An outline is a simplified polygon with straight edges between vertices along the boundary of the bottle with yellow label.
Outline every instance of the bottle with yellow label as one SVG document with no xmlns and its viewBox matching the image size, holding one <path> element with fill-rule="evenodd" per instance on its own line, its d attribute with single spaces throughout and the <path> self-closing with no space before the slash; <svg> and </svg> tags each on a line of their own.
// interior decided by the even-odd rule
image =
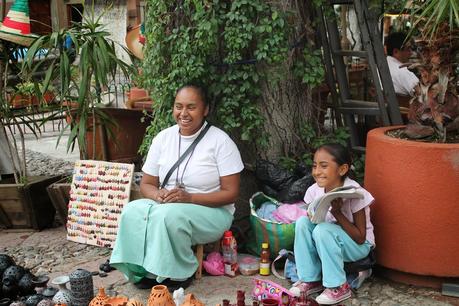
<svg viewBox="0 0 459 306">
<path fill-rule="evenodd" d="M 270 256 L 269 247 L 268 243 L 264 242 L 266 243 L 262 243 L 262 250 L 260 256 L 260 265 L 259 274 L 261 275 L 265 275 L 265 276 L 270 274 Z"/>
</svg>

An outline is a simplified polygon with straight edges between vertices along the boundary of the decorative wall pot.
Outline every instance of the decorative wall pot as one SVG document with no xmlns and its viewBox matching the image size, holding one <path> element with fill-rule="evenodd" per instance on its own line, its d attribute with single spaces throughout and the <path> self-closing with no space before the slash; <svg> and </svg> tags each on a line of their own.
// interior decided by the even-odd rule
<svg viewBox="0 0 459 306">
<path fill-rule="evenodd" d="M 55 304 L 66 304 L 67 306 L 71 306 L 72 299 L 71 292 L 67 287 L 67 285 L 66 285 L 69 281 L 69 277 L 65 275 L 64 276 L 60 276 L 54 279 L 53 279 L 52 283 L 59 286 L 59 290 L 54 296 L 52 300 Z"/>
<path fill-rule="evenodd" d="M 171 295 L 169 292 L 167 287 L 163 285 L 155 285 L 151 290 L 148 301 L 148 306 L 175 306 L 175 304 Z"/>
<path fill-rule="evenodd" d="M 106 295 L 105 290 L 102 286 L 101 288 L 99 288 L 98 294 L 90 301 L 89 306 L 104 306 L 109 297 L 109 296 Z"/>
<path fill-rule="evenodd" d="M 70 283 L 70 287 L 72 294 L 72 306 L 87 306 L 94 297 L 93 281 L 91 272 L 83 269 L 77 269 L 69 275 Z"/>
<path fill-rule="evenodd" d="M 384 267 L 380 272 L 386 277 L 403 283 L 440 288 L 443 282 L 450 282 L 451 278 L 459 278 L 459 263 L 458 259 L 459 245 L 457 235 L 459 231 L 459 223 L 457 219 L 459 212 L 459 143 L 428 143 L 394 138 L 385 133 L 398 127 L 374 128 L 367 135 L 364 187 L 375 197 L 375 203 L 371 208 L 372 221 L 375 227 L 375 238 L 377 246 L 376 256 L 378 265 Z"/>
</svg>

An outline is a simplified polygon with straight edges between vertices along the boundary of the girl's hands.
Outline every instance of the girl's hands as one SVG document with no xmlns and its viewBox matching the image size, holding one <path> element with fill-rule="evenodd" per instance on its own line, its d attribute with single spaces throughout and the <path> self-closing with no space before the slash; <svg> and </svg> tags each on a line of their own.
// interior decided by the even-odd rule
<svg viewBox="0 0 459 306">
<path fill-rule="evenodd" d="M 174 188 L 166 193 L 163 199 L 162 203 L 191 203 L 191 194 L 185 191 L 185 189 L 181 188 Z"/>
<path fill-rule="evenodd" d="M 338 198 L 331 201 L 331 207 L 330 211 L 334 216 L 337 213 L 339 213 L 343 204 L 343 202 L 342 198 Z"/>
</svg>

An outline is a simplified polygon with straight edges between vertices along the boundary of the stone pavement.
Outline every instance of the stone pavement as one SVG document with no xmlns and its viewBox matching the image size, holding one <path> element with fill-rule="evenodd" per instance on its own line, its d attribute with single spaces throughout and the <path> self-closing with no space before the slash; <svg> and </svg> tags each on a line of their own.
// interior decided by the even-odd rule
<svg viewBox="0 0 459 306">
<path fill-rule="evenodd" d="M 80 267 L 92 271 L 98 271 L 99 265 L 109 258 L 111 250 L 67 241 L 65 227 L 61 227 L 47 229 L 39 232 L 30 230 L 0 230 L 0 253 L 6 253 L 13 257 L 17 263 L 29 269 L 36 274 L 48 274 L 51 279 L 58 276 L 68 274 Z M 377 276 L 373 276 L 365 282 L 362 287 L 343 305 L 459 305 L 459 298 L 442 296 L 438 290 L 403 285 L 386 280 Z M 66 172 L 72 169 L 72 164 L 78 157 L 77 149 L 72 154 L 67 154 L 65 148 L 65 136 L 57 149 L 55 145 L 56 132 L 52 133 L 48 132 L 38 141 L 32 137 L 27 137 L 26 143 L 28 167 L 30 174 L 35 175 Z M 192 293 L 207 305 L 215 305 L 224 299 L 228 299 L 235 303 L 237 289 L 246 290 L 246 304 L 251 305 L 250 293 L 252 289 L 252 277 L 246 276 L 239 276 L 232 278 L 223 276 L 219 277 L 205 275 L 199 282 L 195 280 L 185 293 Z M 125 281 L 124 277 L 117 271 L 111 271 L 106 277 L 94 276 L 94 284 L 95 288 L 104 287 L 110 291 L 142 301 L 145 305 L 149 294 L 149 290 L 140 290 Z M 266 277 L 288 288 L 290 284 L 286 281 L 280 280 L 272 276 Z"/>
<path fill-rule="evenodd" d="M 51 280 L 55 277 L 62 275 L 67 275 L 78 268 L 83 268 L 89 271 L 98 271 L 98 266 L 110 257 L 110 250 L 103 248 L 67 241 L 65 227 L 60 227 L 48 229 L 39 232 L 26 230 L 0 230 L 0 253 L 6 253 L 13 257 L 18 264 L 30 269 L 35 274 L 48 274 Z M 388 281 L 378 277 L 372 277 L 343 305 L 459 305 L 459 298 L 443 297 L 438 291 L 425 288 L 417 288 Z M 215 305 L 225 299 L 236 302 L 236 290 L 241 289 L 246 291 L 246 304 L 251 305 L 250 293 L 252 289 L 252 277 L 240 275 L 234 278 L 222 276 L 218 277 L 205 275 L 201 280 L 195 280 L 185 293 L 192 293 L 207 305 Z M 104 287 L 110 292 L 134 298 L 146 303 L 150 290 L 140 290 L 126 281 L 119 271 L 111 271 L 106 277 L 94 276 L 94 288 Z M 267 278 L 289 288 L 289 282 L 280 280 L 271 275 Z"/>
</svg>

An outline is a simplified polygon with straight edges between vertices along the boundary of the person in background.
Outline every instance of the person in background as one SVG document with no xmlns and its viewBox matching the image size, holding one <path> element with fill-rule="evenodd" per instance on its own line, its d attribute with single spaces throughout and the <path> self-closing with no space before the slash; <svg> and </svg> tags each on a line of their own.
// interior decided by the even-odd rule
<svg viewBox="0 0 459 306">
<path fill-rule="evenodd" d="M 153 140 L 144 165 L 140 188 L 142 194 L 145 198 L 128 203 L 123 209 L 116 241 L 109 264 L 119 270 L 139 288 L 146 289 L 160 283 L 167 286 L 170 291 L 189 285 L 198 265 L 197 260 L 192 249 L 192 245 L 209 243 L 218 240 L 231 225 L 235 208 L 233 204 L 239 195 L 240 173 L 243 169 L 243 164 L 237 147 L 228 135 L 217 127 L 211 126 L 205 120 L 209 110 L 205 92 L 202 88 L 195 85 L 187 85 L 177 90 L 172 114 L 177 124 L 160 132 Z M 206 132 L 203 137 L 173 172 L 169 180 L 165 179 L 167 174 L 180 157 L 203 131 Z"/>
<path fill-rule="evenodd" d="M 406 40 L 407 36 L 405 33 L 399 32 L 394 32 L 387 37 L 385 43 L 387 55 L 387 60 L 396 95 L 409 96 L 413 94 L 415 86 L 418 84 L 419 80 L 417 76 L 406 67 L 400 67 L 408 62 L 412 54 L 414 45 L 410 40 Z"/>
<path fill-rule="evenodd" d="M 295 259 L 299 281 L 293 284 L 300 292 L 304 292 L 308 295 L 314 293 L 323 292 L 315 299 L 319 304 L 330 305 L 338 303 L 351 297 L 351 289 L 346 280 L 346 275 L 344 269 L 344 262 L 353 262 L 366 257 L 375 244 L 373 226 L 370 220 L 370 206 L 374 200 L 371 194 L 360 186 L 357 182 L 347 177 L 351 166 L 351 157 L 349 151 L 340 144 L 325 144 L 318 148 L 314 155 L 312 175 L 316 182 L 306 190 L 304 199 L 305 203 L 309 204 L 325 194 L 338 187 L 349 186 L 356 187 L 364 198 L 338 198 L 332 201 L 324 223 L 313 224 L 308 217 L 301 217 L 296 221 L 295 230 L 294 249 Z"/>
</svg>

